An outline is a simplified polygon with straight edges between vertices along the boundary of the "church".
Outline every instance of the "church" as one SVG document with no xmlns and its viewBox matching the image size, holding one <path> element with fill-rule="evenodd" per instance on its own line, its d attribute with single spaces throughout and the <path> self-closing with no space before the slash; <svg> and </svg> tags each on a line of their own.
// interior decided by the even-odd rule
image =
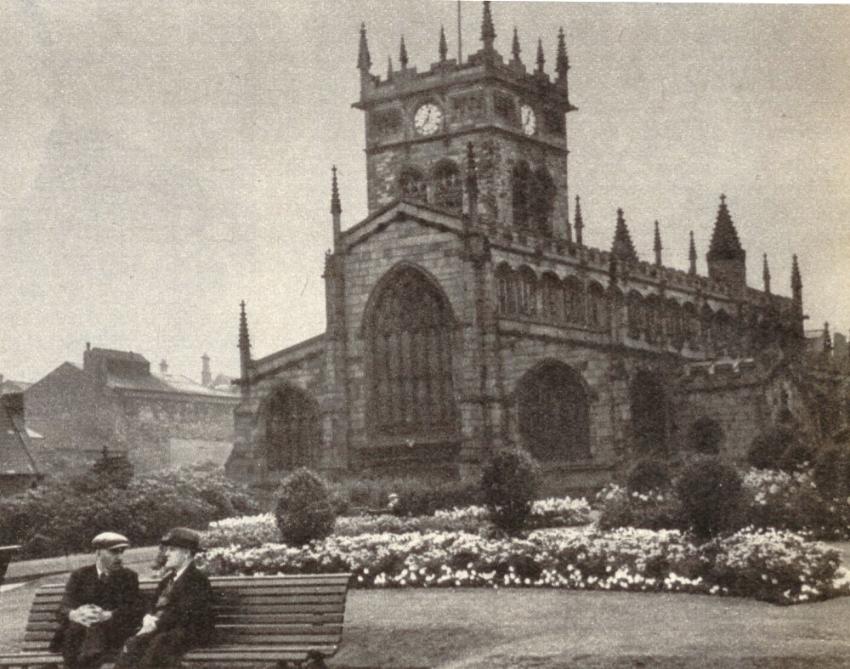
<svg viewBox="0 0 850 669">
<path fill-rule="evenodd" d="M 717 434 L 716 451 L 732 460 L 742 460 L 753 437 L 782 416 L 792 416 L 817 432 L 819 417 L 812 414 L 813 397 L 793 364 L 803 338 L 802 281 L 795 256 L 789 283 L 790 297 L 774 294 L 765 256 L 762 288 L 746 286 L 746 259 L 726 196 L 720 194 L 707 260 L 708 276 L 698 274 L 692 235 L 688 271 L 664 266 L 661 234 L 656 223 L 653 259 L 638 259 L 622 209 L 613 221 L 610 250 L 585 246 L 580 196 L 569 192 L 568 131 L 570 114 L 575 111 L 569 88 L 570 67 L 563 30 L 558 33 L 554 73 L 545 73 L 542 49 L 534 64 L 523 62 L 515 33 L 511 57 L 497 53 L 491 3 L 483 2 L 479 50 L 460 62 L 450 56 L 441 33 L 434 62 L 425 72 L 409 65 L 403 41 L 398 66 L 382 77 L 374 74 L 365 25 L 361 27 L 357 64 L 361 96 L 353 105 L 365 115 L 368 216 L 343 231 L 336 171 L 332 172 L 330 206 L 333 248 L 325 257 L 326 331 L 320 335 L 257 360 L 252 357 L 245 303 L 239 321 L 241 402 L 235 412 L 235 443 L 226 468 L 231 476 L 256 485 L 273 485 L 296 466 L 307 466 L 330 475 L 361 472 L 452 477 L 475 475 L 495 447 L 520 444 L 539 460 L 548 479 L 567 489 L 599 487 L 628 462 L 648 454 L 665 456 L 685 447 L 696 425 Z"/>
</svg>

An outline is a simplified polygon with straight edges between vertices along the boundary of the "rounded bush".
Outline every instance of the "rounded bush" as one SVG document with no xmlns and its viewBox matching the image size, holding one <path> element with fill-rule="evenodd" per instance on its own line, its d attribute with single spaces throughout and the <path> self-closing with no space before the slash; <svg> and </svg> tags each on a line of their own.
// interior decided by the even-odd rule
<svg viewBox="0 0 850 669">
<path fill-rule="evenodd" d="M 802 470 L 807 469 L 813 465 L 816 457 L 816 449 L 810 445 L 795 438 L 785 450 L 782 454 L 778 463 L 781 470 L 791 473 Z"/>
<path fill-rule="evenodd" d="M 628 490 L 639 492 L 647 492 L 669 487 L 671 483 L 671 478 L 669 468 L 665 462 L 656 458 L 647 458 L 638 461 L 631 469 L 627 477 L 626 486 Z"/>
<path fill-rule="evenodd" d="M 529 453 L 520 449 L 503 449 L 494 453 L 484 468 L 481 481 L 481 490 L 484 504 L 488 508 L 492 522 L 500 529 L 510 534 L 516 533 L 523 529 L 531 511 L 532 505 L 538 493 L 540 482 L 539 466 Z"/>
<path fill-rule="evenodd" d="M 687 438 L 687 442 L 689 449 L 697 453 L 708 455 L 715 455 L 719 453 L 721 444 L 723 439 L 723 430 L 717 421 L 707 416 L 702 416 L 695 421 L 689 428 Z"/>
<path fill-rule="evenodd" d="M 742 479 L 736 470 L 716 457 L 703 457 L 694 460 L 685 465 L 675 487 L 677 495 L 680 501 L 683 521 L 699 540 L 707 540 L 727 531 L 738 529 L 741 522 L 741 509 L 743 505 Z"/>
<path fill-rule="evenodd" d="M 820 493 L 827 499 L 844 499 L 850 495 L 850 446 L 831 445 L 820 449 L 816 457 L 813 472 L 814 481 Z"/>
<path fill-rule="evenodd" d="M 747 454 L 747 462 L 752 466 L 759 469 L 781 469 L 783 454 L 798 442 L 795 432 L 788 427 L 776 426 L 767 429 L 755 437 Z"/>
<path fill-rule="evenodd" d="M 283 542 L 295 546 L 300 546 L 314 540 L 326 538 L 332 532 L 336 516 L 327 483 L 315 473 L 305 468 L 299 468 L 283 480 L 277 492 L 276 518 Z"/>
</svg>

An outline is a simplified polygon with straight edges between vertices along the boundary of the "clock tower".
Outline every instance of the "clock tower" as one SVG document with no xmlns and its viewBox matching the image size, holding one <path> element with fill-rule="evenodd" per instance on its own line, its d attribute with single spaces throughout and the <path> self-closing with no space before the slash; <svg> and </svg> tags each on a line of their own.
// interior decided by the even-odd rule
<svg viewBox="0 0 850 669">
<path fill-rule="evenodd" d="M 398 199 L 415 200 L 459 214 L 464 209 L 463 174 L 468 143 L 473 144 L 477 166 L 479 220 L 488 226 L 548 237 L 571 238 L 568 213 L 566 113 L 575 109 L 569 102 L 567 74 L 569 67 L 563 30 L 558 35 L 554 79 L 546 73 L 542 41 L 538 42 L 536 61 L 532 72 L 522 60 L 518 35 L 514 29 L 511 60 L 507 61 L 494 49 L 495 32 L 489 2 L 484 2 L 481 32 L 482 48 L 463 62 L 448 58 L 445 35 L 441 28 L 437 61 L 423 72 L 409 66 L 406 45 L 401 40 L 398 69 L 390 63 L 385 78 L 372 74 L 365 26 L 361 27 L 358 63 L 361 84 L 359 100 L 352 106 L 365 111 L 368 199 L 370 214 Z"/>
</svg>

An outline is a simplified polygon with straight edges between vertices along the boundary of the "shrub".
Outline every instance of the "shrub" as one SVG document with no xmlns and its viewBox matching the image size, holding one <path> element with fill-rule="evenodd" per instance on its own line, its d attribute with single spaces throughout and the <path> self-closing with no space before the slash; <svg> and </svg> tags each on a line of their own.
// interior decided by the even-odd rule
<svg viewBox="0 0 850 669">
<path fill-rule="evenodd" d="M 483 500 L 489 511 L 492 522 L 503 531 L 510 533 L 517 533 L 523 528 L 529 515 L 540 484 L 539 467 L 530 454 L 520 449 L 504 449 L 496 452 L 485 466 L 482 474 L 481 485 Z"/>
<path fill-rule="evenodd" d="M 699 417 L 690 427 L 687 436 L 687 444 L 689 449 L 697 453 L 708 455 L 714 455 L 719 453 L 720 448 L 723 438 L 723 433 L 722 429 L 717 421 L 707 416 Z"/>
<path fill-rule="evenodd" d="M 780 457 L 779 463 L 779 469 L 786 472 L 793 472 L 807 469 L 812 466 L 815 460 L 816 453 L 816 449 L 812 446 L 798 439 L 794 439 L 786 448 Z"/>
<path fill-rule="evenodd" d="M 716 457 L 702 457 L 693 460 L 685 465 L 675 485 L 677 496 L 681 502 L 682 520 L 698 539 L 705 540 L 712 538 L 723 532 L 738 529 L 741 523 L 742 489 L 742 479 L 736 470 Z"/>
<path fill-rule="evenodd" d="M 327 483 L 315 473 L 305 468 L 299 468 L 283 480 L 277 492 L 276 518 L 283 542 L 296 546 L 303 545 L 317 539 L 323 539 L 330 535 L 334 527 L 335 516 Z"/>
<path fill-rule="evenodd" d="M 759 469 L 782 469 L 783 455 L 799 442 L 795 432 L 787 426 L 775 426 L 767 429 L 755 437 L 747 454 L 747 460 L 750 465 Z"/>
<path fill-rule="evenodd" d="M 829 499 L 836 499 L 843 500 L 850 495 L 850 446 L 829 445 L 820 450 L 815 460 L 813 475 L 817 487 L 823 496 Z"/>
<path fill-rule="evenodd" d="M 670 471 L 666 463 L 656 458 L 645 458 L 637 462 L 630 471 L 627 478 L 626 486 L 629 491 L 634 491 L 643 493 L 656 490 L 668 488 L 671 483 Z"/>
<path fill-rule="evenodd" d="M 371 511 L 384 510 L 400 516 L 417 516 L 430 515 L 439 510 L 475 504 L 480 502 L 480 488 L 473 483 L 461 480 L 455 480 L 420 478 L 401 478 L 378 477 L 343 481 L 332 486 L 336 509 L 352 512 L 365 508 Z M 392 509 L 389 509 L 389 500 L 391 493 L 397 497 Z"/>
</svg>

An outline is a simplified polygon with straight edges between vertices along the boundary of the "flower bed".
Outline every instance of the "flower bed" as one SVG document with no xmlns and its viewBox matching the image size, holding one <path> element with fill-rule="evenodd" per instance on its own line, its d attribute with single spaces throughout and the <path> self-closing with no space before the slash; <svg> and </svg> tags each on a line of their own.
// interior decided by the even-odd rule
<svg viewBox="0 0 850 669">
<path fill-rule="evenodd" d="M 531 587 L 738 594 L 786 604 L 850 593 L 850 580 L 838 564 L 838 553 L 820 544 L 808 544 L 792 533 L 740 533 L 697 549 L 679 531 L 653 531 L 628 528 L 604 533 L 590 527 L 534 531 L 525 539 L 495 539 L 467 532 L 381 533 L 346 536 L 336 535 L 300 548 L 272 543 L 254 547 L 219 547 L 209 549 L 203 557 L 210 572 L 217 575 L 242 574 L 309 573 L 352 571 L 358 587 L 429 587 L 450 586 Z M 759 588 L 750 585 L 758 572 Z"/>
<path fill-rule="evenodd" d="M 484 506 L 471 506 L 448 511 L 437 511 L 433 516 L 401 517 L 389 514 L 362 516 L 341 517 L 337 519 L 333 534 L 340 536 L 354 536 L 366 534 L 425 532 L 446 531 L 475 533 L 486 526 L 488 512 Z M 204 546 L 217 547 L 237 544 L 244 547 L 279 542 L 280 536 L 273 514 L 266 514 L 229 519 L 211 523 L 204 537 Z M 536 501 L 532 508 L 530 526 L 534 528 L 584 525 L 590 521 L 590 506 L 585 499 L 552 498 Z"/>
</svg>

